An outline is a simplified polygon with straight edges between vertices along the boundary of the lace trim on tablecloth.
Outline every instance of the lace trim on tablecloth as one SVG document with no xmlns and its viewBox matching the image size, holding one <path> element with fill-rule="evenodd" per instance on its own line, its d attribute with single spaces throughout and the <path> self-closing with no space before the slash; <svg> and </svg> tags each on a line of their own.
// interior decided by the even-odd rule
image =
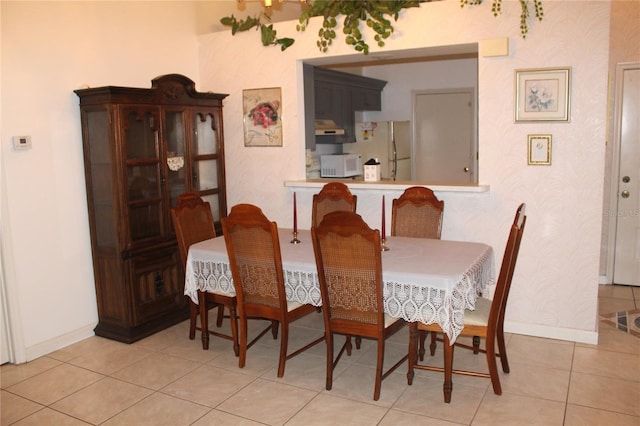
<svg viewBox="0 0 640 426">
<path fill-rule="evenodd" d="M 410 322 L 420 321 L 427 324 L 438 323 L 453 343 L 463 328 L 464 309 L 474 309 L 477 297 L 494 281 L 493 270 L 493 251 L 490 250 L 478 258 L 449 295 L 450 303 L 446 299 L 446 290 L 420 286 L 415 284 L 386 281 L 383 288 L 383 295 L 386 313 L 394 317 L 402 318 Z M 185 284 L 185 293 L 197 304 L 197 290 L 235 294 L 230 266 L 225 262 L 193 261 L 188 266 Z M 322 306 L 321 296 L 316 272 L 309 272 L 285 270 L 285 286 L 288 300 L 294 300 L 300 303 Z"/>
<path fill-rule="evenodd" d="M 450 301 L 445 300 L 447 296 L 444 290 L 419 286 L 411 283 L 385 282 L 384 289 L 385 310 L 389 315 L 402 318 L 410 322 L 420 321 L 426 324 L 438 323 L 453 343 L 462 330 L 464 323 L 464 309 L 474 310 L 476 298 L 494 281 L 493 264 L 493 251 L 491 250 L 482 255 L 475 261 L 466 274 L 462 276 L 461 280 L 454 288 L 449 297 Z"/>
<path fill-rule="evenodd" d="M 305 304 L 310 304 L 316 306 L 321 306 L 322 302 L 317 273 L 285 270 L 285 287 L 288 300 L 294 299 L 297 302 Z M 296 297 L 290 297 L 294 295 Z"/>
<path fill-rule="evenodd" d="M 464 309 L 475 310 L 475 303 L 477 298 L 486 291 L 487 287 L 494 282 L 494 271 L 492 267 L 483 267 L 483 265 L 493 265 L 494 259 L 493 249 L 481 255 L 463 277 L 459 285 L 455 286 L 450 296 L 452 303 L 450 304 L 453 308 L 449 314 L 448 322 L 450 329 L 449 337 L 452 344 L 463 329 L 464 323 Z"/>
<path fill-rule="evenodd" d="M 189 264 L 185 282 L 185 295 L 189 296 L 194 303 L 198 304 L 197 290 L 219 293 L 235 294 L 235 289 L 233 283 L 232 274 L 228 263 L 221 262 L 199 261 L 192 261 Z"/>
</svg>

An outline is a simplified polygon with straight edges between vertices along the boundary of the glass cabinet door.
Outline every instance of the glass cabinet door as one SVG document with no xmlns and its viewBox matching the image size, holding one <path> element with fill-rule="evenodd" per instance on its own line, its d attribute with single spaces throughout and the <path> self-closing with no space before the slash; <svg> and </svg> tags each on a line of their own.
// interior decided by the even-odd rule
<svg viewBox="0 0 640 426">
<path fill-rule="evenodd" d="M 139 107 L 124 108 L 122 113 L 123 121 L 125 165 L 125 177 L 126 195 L 131 243 L 134 244 L 143 240 L 161 238 L 163 234 L 162 227 L 162 203 L 160 159 L 158 130 L 159 116 L 157 108 Z"/>
<path fill-rule="evenodd" d="M 222 216 L 226 216 L 226 202 L 224 192 L 220 190 L 220 183 L 224 178 L 224 170 L 222 164 L 222 155 L 221 138 L 218 115 L 220 111 L 196 111 L 193 115 L 193 159 L 192 182 L 195 191 L 199 192 L 202 198 L 210 203 L 215 222 L 219 222 Z"/>
<path fill-rule="evenodd" d="M 184 110 L 164 110 L 164 137 L 166 144 L 167 181 L 170 199 L 170 207 L 175 207 L 178 199 L 179 195 L 190 190 L 187 179 L 188 167 L 186 157 L 185 112 Z"/>
<path fill-rule="evenodd" d="M 113 169 L 112 158 L 109 140 L 110 134 L 109 128 L 110 122 L 108 109 L 100 106 L 100 108 L 83 110 L 84 125 L 87 129 L 85 139 L 85 155 L 89 154 L 88 161 L 85 160 L 85 165 L 90 171 L 90 177 L 91 185 L 88 191 L 93 207 L 89 212 L 93 214 L 93 225 L 95 229 L 96 246 L 116 248 L 116 231 L 117 226 L 116 211 L 113 194 Z"/>
</svg>

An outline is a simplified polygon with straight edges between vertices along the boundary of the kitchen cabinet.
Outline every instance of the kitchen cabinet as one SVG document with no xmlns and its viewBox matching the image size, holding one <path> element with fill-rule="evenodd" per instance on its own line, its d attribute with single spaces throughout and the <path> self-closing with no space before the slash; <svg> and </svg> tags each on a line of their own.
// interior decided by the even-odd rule
<svg viewBox="0 0 640 426">
<path fill-rule="evenodd" d="M 339 141 L 344 142 L 354 139 L 353 128 L 353 120 L 352 116 L 354 112 L 351 106 L 351 94 L 348 88 L 328 82 L 320 81 L 316 81 L 315 88 L 315 119 L 326 119 L 334 121 L 337 125 L 345 130 L 344 135 L 336 136 L 324 136 L 318 140 L 328 139 L 331 142 Z"/>
<path fill-rule="evenodd" d="M 344 136 L 321 136 L 317 138 L 310 138 L 311 132 L 307 131 L 307 148 L 315 149 L 315 143 L 347 143 L 355 141 L 355 111 L 378 111 L 382 110 L 381 94 L 386 82 L 385 81 L 323 68 L 307 66 L 304 68 L 305 82 L 313 80 L 313 90 L 312 92 L 305 83 L 305 99 L 307 107 L 313 106 L 313 114 L 305 114 L 306 118 L 311 116 L 316 119 L 332 120 L 346 131 Z M 307 118 L 307 127 L 314 126 L 312 122 Z"/>
<path fill-rule="evenodd" d="M 221 230 L 220 219 L 227 214 L 224 156 L 222 102 L 226 94 L 196 92 L 193 81 L 182 75 L 172 74 L 153 79 L 151 89 L 110 86 L 76 90 L 80 104 L 88 211 L 99 322 L 94 331 L 97 335 L 128 343 L 133 342 L 188 318 L 188 302 L 184 295 L 184 272 L 180 261 L 170 213 L 180 194 L 194 190 L 211 204 L 217 230 Z"/>
<path fill-rule="evenodd" d="M 352 107 L 354 111 L 380 111 L 382 106 L 381 101 L 381 90 L 364 88 L 354 88 L 351 92 Z"/>
</svg>

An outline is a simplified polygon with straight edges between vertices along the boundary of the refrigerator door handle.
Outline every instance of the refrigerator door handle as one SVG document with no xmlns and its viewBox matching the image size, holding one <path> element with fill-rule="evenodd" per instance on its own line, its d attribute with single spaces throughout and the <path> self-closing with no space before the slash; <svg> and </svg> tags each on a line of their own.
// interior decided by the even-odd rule
<svg viewBox="0 0 640 426">
<path fill-rule="evenodd" d="M 393 143 L 393 161 L 392 180 L 395 181 L 396 179 L 398 163 L 397 152 L 395 140 L 394 138 Z"/>
</svg>

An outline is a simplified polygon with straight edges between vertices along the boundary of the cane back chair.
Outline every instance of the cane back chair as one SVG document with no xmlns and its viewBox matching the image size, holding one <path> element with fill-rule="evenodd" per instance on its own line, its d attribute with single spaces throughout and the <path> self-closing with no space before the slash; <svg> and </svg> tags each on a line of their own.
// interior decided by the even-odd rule
<svg viewBox="0 0 640 426">
<path fill-rule="evenodd" d="M 332 386 L 333 371 L 344 352 L 351 356 L 351 336 L 373 339 L 377 341 L 377 363 L 373 399 L 378 401 L 381 391 L 381 381 L 407 360 L 407 354 L 385 372 L 383 371 L 385 340 L 407 324 L 403 319 L 393 318 L 385 314 L 384 309 L 380 234 L 378 230 L 371 229 L 358 214 L 346 211 L 328 213 L 320 225 L 311 229 L 322 299 L 327 349 L 326 370 L 326 389 L 330 390 Z M 335 334 L 347 335 L 345 341 L 335 358 L 333 349 Z"/>
</svg>

